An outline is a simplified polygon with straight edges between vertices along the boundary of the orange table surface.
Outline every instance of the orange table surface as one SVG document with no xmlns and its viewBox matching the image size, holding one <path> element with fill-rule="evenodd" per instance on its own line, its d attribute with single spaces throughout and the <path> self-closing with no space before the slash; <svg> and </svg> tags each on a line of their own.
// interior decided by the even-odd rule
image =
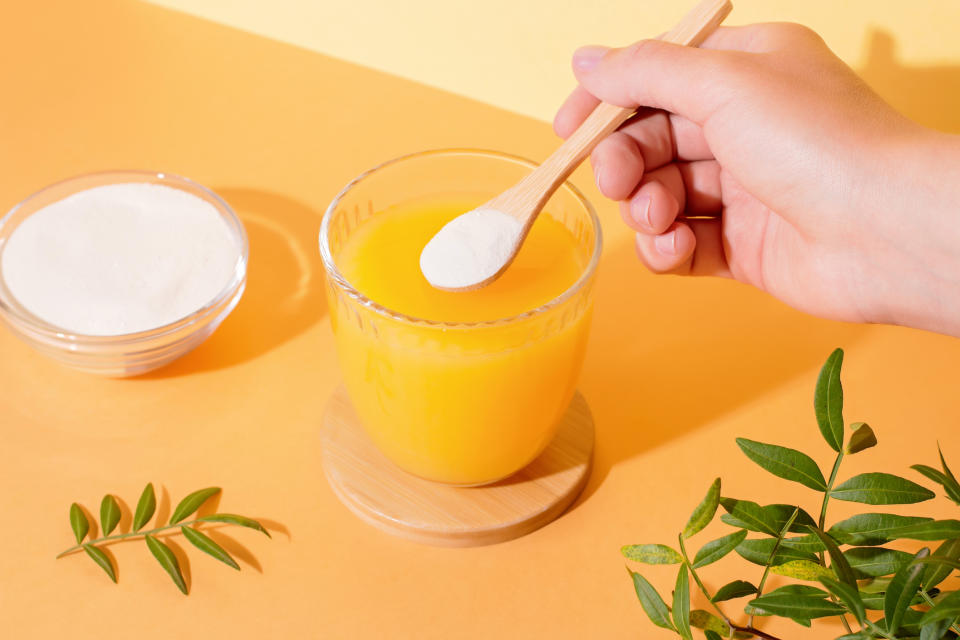
<svg viewBox="0 0 960 640">
<path fill-rule="evenodd" d="M 595 469 L 586 492 L 568 514 L 538 532 L 508 543 L 472 549 L 431 548 L 390 537 L 357 520 L 332 495 L 320 467 L 318 428 L 323 406 L 339 379 L 322 293 L 322 270 L 315 242 L 322 211 L 343 183 L 377 162 L 406 152 L 445 146 L 489 147 L 542 159 L 557 142 L 548 125 L 424 86 L 145 4 L 120 1 L 85 2 L 9 2 L 0 21 L 0 210 L 59 178 L 103 168 L 151 168 L 183 174 L 213 188 L 235 207 L 251 235 L 249 287 L 239 307 L 208 342 L 172 366 L 141 378 L 112 381 L 74 372 L 38 355 L 4 329 L 0 337 L 0 637 L 120 637 L 665 638 L 671 635 L 649 624 L 637 603 L 617 550 L 626 542 L 671 542 L 714 476 L 724 477 L 724 494 L 763 502 L 795 500 L 815 512 L 816 496 L 802 487 L 774 479 L 745 460 L 733 441 L 738 435 L 807 449 L 824 467 L 833 459 L 816 430 L 810 399 L 818 367 L 835 345 L 848 350 L 844 374 L 848 420 L 867 420 L 879 431 L 880 447 L 849 459 L 840 475 L 885 468 L 919 480 L 908 464 L 936 461 L 936 440 L 960 466 L 960 405 L 957 398 L 960 340 L 900 328 L 855 326 L 810 318 L 735 282 L 650 276 L 638 265 L 614 204 L 601 199 L 585 169 L 573 178 L 600 209 L 607 240 L 597 287 L 595 322 L 581 386 L 598 424 Z M 244 568 L 239 575 L 174 538 L 193 593 L 181 596 L 139 540 L 111 546 L 120 570 L 116 586 L 84 555 L 55 560 L 53 555 L 74 543 L 66 515 L 73 500 L 95 513 L 104 492 L 125 502 L 125 516 L 148 480 L 158 486 L 161 516 L 187 492 L 210 484 L 224 487 L 218 508 L 262 518 L 274 532 L 272 541 L 243 528 L 216 531 Z M 915 94 L 958 90 L 932 69 L 906 87 L 894 67 L 867 76 L 892 99 L 940 126 L 957 127 Z M 736 577 L 758 579 L 756 568 L 731 560 L 703 571 L 712 588 Z M 791 638 L 835 637 L 840 627 L 832 623 L 810 631 L 785 621 L 769 627 Z M 940 497 L 934 503 L 890 510 L 950 517 L 957 510 Z M 676 573 L 656 566 L 644 572 L 667 594 Z M 725 531 L 717 522 L 695 540 L 702 542 Z M 831 521 L 856 507 L 837 503 Z"/>
</svg>

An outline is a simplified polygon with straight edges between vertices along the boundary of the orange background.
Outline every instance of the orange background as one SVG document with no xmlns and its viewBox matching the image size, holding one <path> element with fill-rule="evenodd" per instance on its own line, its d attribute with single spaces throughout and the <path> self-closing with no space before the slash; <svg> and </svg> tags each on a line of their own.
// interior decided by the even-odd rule
<svg viewBox="0 0 960 640">
<path fill-rule="evenodd" d="M 833 346 L 846 348 L 847 420 L 868 420 L 880 434 L 880 447 L 847 460 L 840 476 L 881 468 L 919 479 L 907 465 L 935 462 L 937 439 L 960 466 L 960 410 L 956 395 L 960 340 L 900 328 L 855 326 L 810 318 L 735 282 L 652 277 L 635 262 L 630 237 L 583 169 L 573 179 L 599 207 L 607 239 L 598 284 L 595 323 L 581 387 L 597 422 L 596 468 L 583 498 L 562 519 L 520 540 L 484 548 L 442 550 L 392 538 L 358 521 L 336 500 L 322 477 L 317 431 L 324 403 L 339 379 L 321 286 L 322 273 L 315 241 L 321 213 L 336 191 L 356 173 L 382 160 L 418 149 L 475 145 L 542 159 L 557 142 L 546 124 L 447 93 L 153 6 L 116 0 L 90 3 L 48 1 L 10 4 L 0 25 L 0 142 L 0 211 L 60 177 L 106 168 L 152 168 L 184 174 L 213 188 L 234 206 L 250 231 L 251 251 L 248 291 L 237 309 L 208 343 L 166 369 L 138 379 L 107 380 L 76 373 L 38 356 L 4 329 L 0 333 L 0 629 L 9 638 L 55 637 L 69 631 L 77 637 L 381 637 L 414 638 L 550 637 L 657 638 L 670 636 L 648 623 L 638 605 L 617 550 L 623 543 L 671 542 L 714 476 L 723 476 L 725 495 L 762 501 L 796 501 L 816 513 L 815 496 L 804 488 L 769 477 L 743 458 L 732 440 L 738 435 L 804 448 L 826 468 L 832 460 L 815 427 L 810 399 L 817 370 Z M 87 557 L 53 558 L 73 543 L 66 512 L 74 499 L 94 512 L 106 491 L 125 501 L 125 518 L 147 480 L 159 488 L 161 518 L 187 492 L 210 484 L 224 487 L 219 509 L 259 517 L 274 531 L 274 541 L 235 527 L 213 533 L 245 567 L 239 575 L 173 538 L 193 592 L 182 597 L 139 541 L 112 546 L 121 581 L 115 587 Z M 908 72 L 882 56 L 864 75 L 886 96 L 928 124 L 959 131 L 960 71 L 947 67 Z M 730 559 L 703 572 L 712 588 L 734 578 L 759 579 L 758 569 Z M 793 639 L 839 636 L 832 623 L 813 631 L 783 622 L 769 628 Z M 942 498 L 928 504 L 889 510 L 951 517 L 957 510 Z M 643 571 L 666 594 L 676 573 L 669 567 Z M 694 540 L 700 544 L 726 530 L 717 523 Z M 855 508 L 839 502 L 831 511 L 834 522 Z"/>
</svg>

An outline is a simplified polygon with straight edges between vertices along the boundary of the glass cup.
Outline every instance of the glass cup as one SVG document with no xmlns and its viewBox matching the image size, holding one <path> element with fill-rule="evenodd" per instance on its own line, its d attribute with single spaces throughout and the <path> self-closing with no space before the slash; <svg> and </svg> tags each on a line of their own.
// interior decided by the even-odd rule
<svg viewBox="0 0 960 640">
<path fill-rule="evenodd" d="M 366 222 L 388 208 L 446 197 L 479 205 L 519 181 L 536 166 L 526 159 L 491 151 L 452 149 L 422 152 L 390 160 L 356 177 L 336 196 L 324 215 L 318 240 L 327 276 L 327 295 L 339 361 L 348 394 L 369 437 L 388 458 L 408 472 L 433 481 L 461 485 L 481 485 L 508 477 L 535 459 L 551 441 L 574 393 L 585 352 L 592 307 L 592 287 L 602 245 L 600 225 L 593 207 L 571 183 L 563 183 L 542 211 L 564 225 L 572 233 L 583 269 L 577 281 L 552 301 L 512 317 L 489 321 L 461 323 L 439 322 L 407 316 L 382 306 L 355 289 L 338 270 L 337 257 L 345 243 Z"/>
</svg>

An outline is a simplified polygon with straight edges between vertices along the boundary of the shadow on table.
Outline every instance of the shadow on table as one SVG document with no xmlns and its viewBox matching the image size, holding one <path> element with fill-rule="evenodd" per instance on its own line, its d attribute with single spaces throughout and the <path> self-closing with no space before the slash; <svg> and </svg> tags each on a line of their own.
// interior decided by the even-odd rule
<svg viewBox="0 0 960 640">
<path fill-rule="evenodd" d="M 599 487 L 613 466 L 689 433 L 745 404 L 760 401 L 771 391 L 801 374 L 809 377 L 811 403 L 797 407 L 798 420 L 812 419 L 812 401 L 816 370 L 835 347 L 851 347 L 870 327 L 817 319 L 801 313 L 745 285 L 734 282 L 637 274 L 636 258 L 630 241 L 612 248 L 601 264 L 603 276 L 598 282 L 596 315 L 581 387 L 598 425 L 593 474 L 579 504 Z"/>
<path fill-rule="evenodd" d="M 913 66 L 902 63 L 898 56 L 896 41 L 890 33 L 882 30 L 871 30 L 866 36 L 862 57 L 863 61 L 857 72 L 885 99 L 907 116 L 926 126 L 952 133 L 960 133 L 960 64 L 932 66 Z"/>
<path fill-rule="evenodd" d="M 246 289 L 237 307 L 210 338 L 189 354 L 167 366 L 145 375 L 139 379 L 155 379 L 186 375 L 199 371 L 221 369 L 253 360 L 297 336 L 322 318 L 327 310 L 322 287 L 322 268 L 316 243 L 321 214 L 296 201 L 279 194 L 244 188 L 221 187 L 215 189 L 234 209 L 243 222 L 247 231 L 250 247 Z"/>
</svg>

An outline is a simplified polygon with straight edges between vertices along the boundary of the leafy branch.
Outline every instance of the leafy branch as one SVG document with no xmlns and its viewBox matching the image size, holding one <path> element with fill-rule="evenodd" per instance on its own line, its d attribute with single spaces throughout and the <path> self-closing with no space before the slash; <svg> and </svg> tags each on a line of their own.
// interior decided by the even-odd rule
<svg viewBox="0 0 960 640">
<path fill-rule="evenodd" d="M 103 569 L 113 582 L 118 582 L 112 560 L 101 548 L 115 542 L 136 537 L 142 537 L 151 553 L 182 593 L 189 594 L 177 557 L 170 548 L 154 535 L 162 532 L 177 530 L 195 547 L 237 571 L 241 568 L 225 549 L 192 525 L 208 523 L 224 523 L 254 529 L 270 537 L 269 533 L 257 520 L 236 514 L 218 513 L 200 517 L 187 521 L 206 501 L 221 491 L 218 487 L 205 488 L 194 492 L 183 498 L 174 510 L 167 524 L 147 530 L 142 530 L 154 515 L 156 508 L 156 498 L 152 483 L 148 483 L 141 494 L 133 517 L 131 532 L 110 535 L 120 522 L 120 508 L 115 498 L 108 494 L 103 497 L 100 508 L 101 537 L 83 542 L 90 530 L 90 523 L 80 506 L 74 502 L 69 509 L 70 522 L 77 544 L 59 553 L 56 558 L 60 558 L 82 549 L 95 563 Z"/>
<path fill-rule="evenodd" d="M 939 586 L 960 567 L 960 521 L 880 513 L 861 513 L 827 527 L 828 506 L 833 499 L 871 505 L 915 504 L 935 498 L 935 493 L 908 479 L 885 472 L 860 473 L 841 482 L 837 480 L 843 459 L 878 445 L 874 430 L 863 421 L 844 428 L 841 370 L 844 354 L 839 348 L 831 354 L 821 370 L 814 393 L 815 416 L 822 438 L 836 454 L 828 479 L 812 457 L 794 449 L 738 437 L 737 445 L 750 460 L 779 478 L 801 484 L 819 494 L 820 512 L 816 522 L 800 505 L 765 504 L 721 496 L 721 480 L 716 478 L 678 537 L 679 551 L 662 544 L 627 545 L 620 552 L 629 560 L 649 565 L 680 564 L 671 607 L 642 574 L 629 570 L 639 602 L 651 621 L 687 640 L 693 640 L 693 628 L 701 630 L 708 640 L 755 637 L 780 640 L 755 626 L 756 617 L 782 617 L 808 627 L 817 619 L 839 617 L 847 631 L 839 640 L 960 638 L 960 591 L 941 591 Z M 758 585 L 738 578 L 711 593 L 697 571 L 734 552 L 763 569 Z M 942 487 L 947 497 L 960 506 L 960 485 L 940 451 L 940 469 L 916 464 L 911 468 Z M 737 530 L 703 545 L 690 560 L 686 542 L 712 522 L 722 505 L 721 521 Z M 912 554 L 885 545 L 897 540 L 942 541 L 933 554 L 928 547 Z M 743 610 L 747 620 L 739 624 L 720 604 L 750 596 Z M 690 578 L 715 611 L 690 610 Z M 771 573 L 799 581 L 765 593 L 764 589 Z"/>
</svg>

